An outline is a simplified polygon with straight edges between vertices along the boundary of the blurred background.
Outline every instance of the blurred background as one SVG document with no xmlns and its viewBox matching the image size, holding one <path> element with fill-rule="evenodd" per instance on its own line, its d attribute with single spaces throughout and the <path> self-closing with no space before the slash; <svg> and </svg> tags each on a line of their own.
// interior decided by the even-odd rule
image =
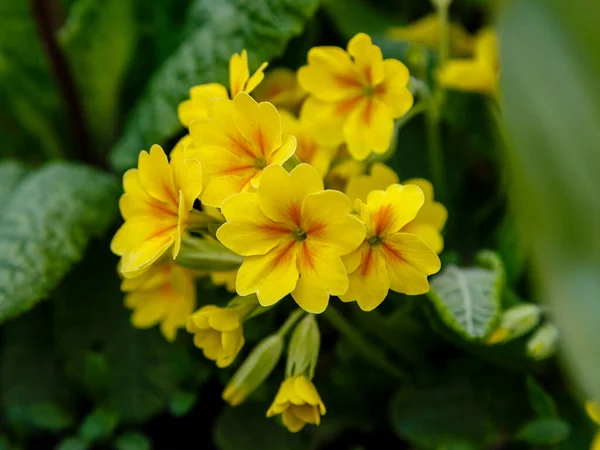
<svg viewBox="0 0 600 450">
<path fill-rule="evenodd" d="M 0 449 L 177 449 L 192 444 L 207 449 L 379 449 L 383 447 L 434 450 L 521 449 L 588 449 L 599 426 L 586 413 L 585 402 L 600 398 L 600 199 L 600 33 L 600 3 L 588 0 L 431 0 L 0 0 L 0 427 Z M 449 210 L 442 264 L 486 268 L 503 279 L 483 297 L 494 310 L 482 326 L 494 328 L 507 322 L 506 311 L 516 306 L 535 305 L 535 323 L 518 321 L 519 334 L 494 345 L 464 329 L 462 313 L 442 297 L 407 297 L 393 292 L 379 310 L 360 315 L 356 305 L 340 305 L 340 309 L 383 354 L 411 375 L 404 381 L 387 375 L 365 361 L 350 340 L 321 320 L 322 346 L 315 382 L 328 410 L 322 424 L 294 435 L 264 414 L 281 381 L 274 375 L 242 405 L 232 408 L 221 400 L 221 392 L 237 365 L 221 370 L 203 358 L 184 331 L 173 344 L 165 341 L 156 329 L 138 330 L 131 326 L 109 242 L 120 223 L 118 209 L 122 173 L 136 164 L 138 152 L 158 143 L 169 149 L 185 132 L 177 120 L 177 107 L 194 84 L 228 81 L 228 57 L 246 48 L 252 72 L 263 61 L 294 70 L 305 63 L 308 50 L 315 45 L 345 45 L 356 32 L 368 32 L 387 58 L 398 58 L 435 93 L 442 91 L 437 84 L 439 36 L 426 27 L 415 28 L 416 22 L 448 6 L 451 29 L 450 58 L 470 58 L 473 49 L 461 53 L 460 39 L 470 40 L 486 25 L 498 34 L 500 83 L 497 96 L 446 90 L 436 109 L 417 114 L 403 125 L 388 163 L 404 178 L 436 176 L 430 153 L 433 125 L 443 154 L 443 188 L 436 184 L 436 196 Z M 284 321 L 292 305 L 268 312 L 245 326 L 246 346 L 237 364 L 259 340 Z M 199 304 L 224 304 L 232 295 L 203 278 L 199 283 Z"/>
</svg>

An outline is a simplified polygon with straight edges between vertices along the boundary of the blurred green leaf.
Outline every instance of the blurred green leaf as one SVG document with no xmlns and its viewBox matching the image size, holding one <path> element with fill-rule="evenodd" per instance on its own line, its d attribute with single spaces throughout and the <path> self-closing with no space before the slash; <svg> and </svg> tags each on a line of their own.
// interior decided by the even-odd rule
<svg viewBox="0 0 600 450">
<path fill-rule="evenodd" d="M 600 164 L 600 86 L 597 81 L 600 77 L 600 39 L 596 19 L 600 14 L 600 2 L 564 2 L 557 0 L 542 2 L 518 0 L 508 3 L 500 25 L 500 35 L 502 78 L 501 85 L 503 117 L 508 137 L 507 161 L 512 180 L 511 195 L 524 238 L 531 243 L 537 277 L 542 289 L 542 294 L 552 305 L 553 317 L 561 332 L 563 349 L 575 375 L 590 397 L 600 400 L 600 353 L 592 342 L 597 342 L 600 313 L 600 229 L 596 218 L 600 217 L 600 180 L 596 171 Z"/>
<path fill-rule="evenodd" d="M 0 205 L 3 205 L 5 201 L 9 199 L 9 194 L 16 188 L 18 184 L 27 173 L 28 169 L 23 165 L 15 161 L 7 161 L 0 164 L 0 179 L 2 182 L 0 185 Z"/>
<path fill-rule="evenodd" d="M 549 445 L 558 443 L 566 439 L 570 433 L 570 427 L 568 423 L 560 419 L 541 418 L 532 421 L 528 423 L 517 433 L 516 438 L 531 444 L 542 445 Z"/>
<path fill-rule="evenodd" d="M 113 140 L 120 122 L 120 102 L 121 84 L 126 70 L 133 55 L 133 48 L 135 41 L 136 24 L 134 12 L 134 0 L 78 0 L 69 11 L 66 23 L 59 35 L 60 43 L 67 58 L 76 84 L 93 141 L 93 145 L 97 150 L 105 152 Z"/>
<path fill-rule="evenodd" d="M 88 450 L 88 444 L 80 438 L 76 437 L 68 437 L 63 440 L 56 446 L 55 450 Z"/>
<path fill-rule="evenodd" d="M 194 392 L 177 391 L 172 394 L 169 405 L 169 409 L 172 415 L 179 417 L 185 416 L 194 406 L 198 399 L 198 395 Z"/>
<path fill-rule="evenodd" d="M 53 335 L 48 318 L 48 311 L 43 308 L 31 312 L 14 321 L 9 322 L 2 327 L 2 341 L 0 365 L 0 396 L 3 412 L 12 430 L 43 430 L 56 432 L 72 425 L 74 420 L 69 409 L 71 394 L 68 390 L 53 344 Z"/>
<path fill-rule="evenodd" d="M 90 238 L 102 234 L 115 218 L 118 193 L 118 184 L 116 178 L 88 167 L 64 163 L 53 163 L 26 177 L 14 191 L 4 208 L 0 223 L 0 322 L 29 309 L 48 294 L 55 287 L 72 265 L 80 259 Z"/>
<path fill-rule="evenodd" d="M 500 309 L 503 284 L 503 275 L 498 271 L 478 267 L 462 268 L 452 265 L 447 265 L 442 272 L 431 280 L 431 289 L 428 295 L 440 317 L 446 325 L 468 340 L 478 340 L 486 338 L 496 326 L 500 316 Z"/>
<path fill-rule="evenodd" d="M 115 412 L 106 408 L 99 407 L 86 417 L 80 427 L 78 433 L 80 438 L 87 442 L 93 442 L 107 438 L 111 436 L 117 426 L 119 421 L 118 416 Z"/>
<path fill-rule="evenodd" d="M 492 447 L 515 428 L 522 419 L 526 406 L 518 377 L 506 371 L 502 371 L 475 361 L 464 359 L 454 361 L 450 367 L 436 371 L 434 375 L 426 384 L 418 386 L 408 386 L 401 388 L 393 398 L 391 406 L 391 416 L 393 429 L 401 437 L 420 449 L 433 450 L 444 448 L 460 448 L 476 450 Z"/>
<path fill-rule="evenodd" d="M 558 418 L 558 413 L 554 400 L 532 376 L 529 376 L 526 381 L 530 404 L 538 417 L 545 418 Z"/>
<path fill-rule="evenodd" d="M 137 432 L 127 432 L 120 435 L 115 442 L 115 446 L 116 450 L 151 450 L 152 444 L 149 438 L 145 435 L 141 433 Z"/>
<path fill-rule="evenodd" d="M 63 107 L 52 78 L 46 56 L 41 45 L 29 1 L 0 0 L 0 69 L 0 133 L 3 138 L 3 154 L 38 162 L 48 157 L 55 157 L 65 154 L 63 138 L 65 132 Z"/>
<path fill-rule="evenodd" d="M 279 450 L 283 449 L 290 450 L 309 450 L 307 433 L 291 433 L 281 425 L 277 423 L 278 418 L 267 419 L 265 416 L 268 405 L 252 402 L 247 402 L 234 408 L 225 407 L 217 419 L 214 430 L 214 441 L 218 449 L 223 450 L 257 449 L 272 450 Z"/>
<path fill-rule="evenodd" d="M 290 38 L 300 33 L 305 22 L 313 15 L 319 0 L 267 0 L 259 2 L 241 2 L 233 0 L 194 0 L 192 12 L 198 19 L 195 29 L 153 76 L 145 92 L 128 119 L 124 134 L 111 153 L 111 164 L 118 170 L 124 170 L 135 165 L 139 151 L 156 143 L 162 144 L 182 130 L 177 117 L 177 105 L 187 97 L 191 87 L 200 83 L 219 82 L 228 86 L 228 62 L 231 55 L 244 49 L 248 50 L 251 67 L 255 70 L 262 61 L 269 61 L 281 54 Z"/>
<path fill-rule="evenodd" d="M 359 32 L 363 32 L 372 35 L 379 35 L 384 34 L 388 27 L 399 24 L 390 15 L 389 11 L 385 11 L 376 7 L 376 2 L 371 2 L 364 0 L 324 0 L 323 7 L 332 22 L 345 39 L 349 39 Z"/>
</svg>

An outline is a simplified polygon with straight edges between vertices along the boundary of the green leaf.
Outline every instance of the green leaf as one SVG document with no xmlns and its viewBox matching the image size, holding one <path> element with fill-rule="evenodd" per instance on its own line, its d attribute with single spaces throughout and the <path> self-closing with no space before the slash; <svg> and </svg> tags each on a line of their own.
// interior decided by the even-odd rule
<svg viewBox="0 0 600 450">
<path fill-rule="evenodd" d="M 192 86 L 203 83 L 216 82 L 228 85 L 228 61 L 232 54 L 245 48 L 248 52 L 252 68 L 256 69 L 262 61 L 269 61 L 282 54 L 289 39 L 301 32 L 305 22 L 313 15 L 319 0 L 273 0 L 240 2 L 236 0 L 194 0 L 192 14 L 199 19 L 194 21 L 195 29 L 155 74 L 127 122 L 124 134 L 111 153 L 111 164 L 118 170 L 124 170 L 135 165 L 139 151 L 156 143 L 161 144 L 182 130 L 177 117 L 177 105 L 187 97 Z"/>
<path fill-rule="evenodd" d="M 186 415 L 194 406 L 198 398 L 197 393 L 193 392 L 177 391 L 172 394 L 170 401 L 169 408 L 172 415 L 177 417 L 181 417 Z"/>
<path fill-rule="evenodd" d="M 78 433 L 80 438 L 89 443 L 110 437 L 117 426 L 119 421 L 117 414 L 113 411 L 105 408 L 100 407 L 95 410 L 85 418 L 79 429 Z"/>
<path fill-rule="evenodd" d="M 93 140 L 94 147 L 98 150 L 106 151 L 106 147 L 111 144 L 120 123 L 120 95 L 121 85 L 133 51 L 136 25 L 133 0 L 78 0 L 69 11 L 66 23 L 59 36 L 62 47 L 70 66 Z"/>
<path fill-rule="evenodd" d="M 561 419 L 542 418 L 534 420 L 525 425 L 516 435 L 516 439 L 537 445 L 550 445 L 558 443 L 568 438 L 571 431 L 570 425 Z"/>
<path fill-rule="evenodd" d="M 69 409 L 71 398 L 53 344 L 53 331 L 48 316 L 47 304 L 45 308 L 40 308 L 4 325 L 2 329 L 2 343 L 0 363 L 0 398 L 3 411 L 11 428 L 17 430 L 42 430 L 55 432 L 71 426 L 74 421 Z"/>
<path fill-rule="evenodd" d="M 149 438 L 145 435 L 141 433 L 137 432 L 127 432 L 122 434 L 121 434 L 115 442 L 115 448 L 118 450 L 151 450 L 152 444 Z"/>
<path fill-rule="evenodd" d="M 54 288 L 74 263 L 81 259 L 85 247 L 90 238 L 102 234 L 115 218 L 118 193 L 118 181 L 113 177 L 88 167 L 65 163 L 53 163 L 28 176 L 21 182 L 5 205 L 0 220 L 0 322 L 31 308 Z"/>
<path fill-rule="evenodd" d="M 9 194 L 14 190 L 23 177 L 27 174 L 28 170 L 25 166 L 15 161 L 8 161 L 0 164 L 0 179 L 2 182 L 0 185 L 0 207 L 9 198 Z"/>
<path fill-rule="evenodd" d="M 63 107 L 49 69 L 48 61 L 38 37 L 36 25 L 33 19 L 30 2 L 10 0 L 0 0 L 0 27 L 3 31 L 0 37 L 0 103 L 2 107 L 0 118 L 0 133 L 3 137 L 3 154 L 38 162 L 47 157 L 54 157 L 64 154 L 62 139 L 65 131 Z"/>
<path fill-rule="evenodd" d="M 324 0 L 323 7 L 332 22 L 345 39 L 349 39 L 359 32 L 363 32 L 372 35 L 385 34 L 386 28 L 399 24 L 390 16 L 389 11 L 385 11 L 376 7 L 376 2 L 371 2 L 363 0 Z"/>
<path fill-rule="evenodd" d="M 454 265 L 447 265 L 441 273 L 432 279 L 429 296 L 438 314 L 446 325 L 468 340 L 483 340 L 492 332 L 500 317 L 500 311 L 503 282 L 503 276 L 500 270 L 477 267 L 461 268 Z M 481 252 L 480 257 L 490 254 Z"/>
<path fill-rule="evenodd" d="M 460 448 L 476 450 L 491 447 L 518 426 L 527 410 L 521 378 L 508 371 L 501 371 L 496 367 L 484 365 L 479 361 L 463 359 L 453 361 L 451 366 L 435 372 L 425 384 L 421 383 L 417 386 L 406 386 L 400 389 L 394 397 L 391 404 L 391 418 L 394 431 L 417 448 L 427 450 L 436 450 L 444 448 Z"/>
<path fill-rule="evenodd" d="M 76 437 L 68 437 L 63 440 L 57 445 L 56 450 L 88 450 L 88 444 L 80 438 Z"/>
<path fill-rule="evenodd" d="M 600 399 L 600 353 L 589 343 L 597 340 L 600 315 L 600 242 L 596 217 L 600 217 L 600 204 L 597 200 L 600 184 L 596 168 L 600 166 L 600 87 L 596 80 L 600 79 L 600 36 L 595 18 L 600 15 L 600 2 L 564 2 L 557 0 L 541 2 L 518 0 L 508 4 L 500 25 L 501 66 L 502 70 L 501 89 L 504 121 L 509 141 L 506 157 L 512 183 L 510 193 L 524 237 L 531 245 L 533 259 L 542 297 L 548 300 L 555 322 L 561 333 L 561 343 L 570 371 L 586 391 L 589 398 Z"/>
<path fill-rule="evenodd" d="M 234 408 L 225 407 L 217 419 L 214 430 L 214 441 L 218 449 L 223 450 L 255 449 L 274 450 L 284 449 L 289 450 L 309 449 L 307 435 L 303 433 L 297 433 L 293 434 L 277 423 L 278 419 L 274 418 L 269 419 L 265 417 L 268 406 L 261 403 L 247 402 Z"/>
<path fill-rule="evenodd" d="M 558 418 L 558 413 L 554 400 L 532 376 L 529 376 L 526 381 L 530 404 L 539 418 Z"/>
</svg>

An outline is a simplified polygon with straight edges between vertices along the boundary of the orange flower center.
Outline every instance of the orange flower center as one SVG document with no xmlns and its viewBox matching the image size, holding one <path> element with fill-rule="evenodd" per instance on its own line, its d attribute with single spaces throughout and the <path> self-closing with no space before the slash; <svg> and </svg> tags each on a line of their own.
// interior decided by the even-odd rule
<svg viewBox="0 0 600 450">
<path fill-rule="evenodd" d="M 266 159 L 262 157 L 259 157 L 254 160 L 254 162 L 253 167 L 257 169 L 257 170 L 261 170 L 265 168 L 267 164 L 267 163 Z"/>
<path fill-rule="evenodd" d="M 370 98 L 374 96 L 376 92 L 376 88 L 374 86 L 370 85 L 365 85 L 363 88 L 363 92 L 365 97 Z"/>
</svg>

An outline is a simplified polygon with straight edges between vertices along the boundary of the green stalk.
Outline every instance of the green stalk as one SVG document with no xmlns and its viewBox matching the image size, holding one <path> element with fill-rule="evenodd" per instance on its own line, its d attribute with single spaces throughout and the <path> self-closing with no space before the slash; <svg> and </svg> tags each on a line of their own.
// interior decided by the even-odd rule
<svg viewBox="0 0 600 450">
<path fill-rule="evenodd" d="M 301 309 L 298 309 L 290 315 L 286 321 L 277 332 L 282 338 L 286 335 L 295 324 L 305 313 L 305 311 Z"/>
<path fill-rule="evenodd" d="M 409 374 L 389 361 L 385 355 L 381 350 L 370 343 L 330 304 L 322 316 L 348 340 L 366 361 L 381 369 L 397 380 L 403 382 L 407 382 L 410 378 Z"/>
</svg>

